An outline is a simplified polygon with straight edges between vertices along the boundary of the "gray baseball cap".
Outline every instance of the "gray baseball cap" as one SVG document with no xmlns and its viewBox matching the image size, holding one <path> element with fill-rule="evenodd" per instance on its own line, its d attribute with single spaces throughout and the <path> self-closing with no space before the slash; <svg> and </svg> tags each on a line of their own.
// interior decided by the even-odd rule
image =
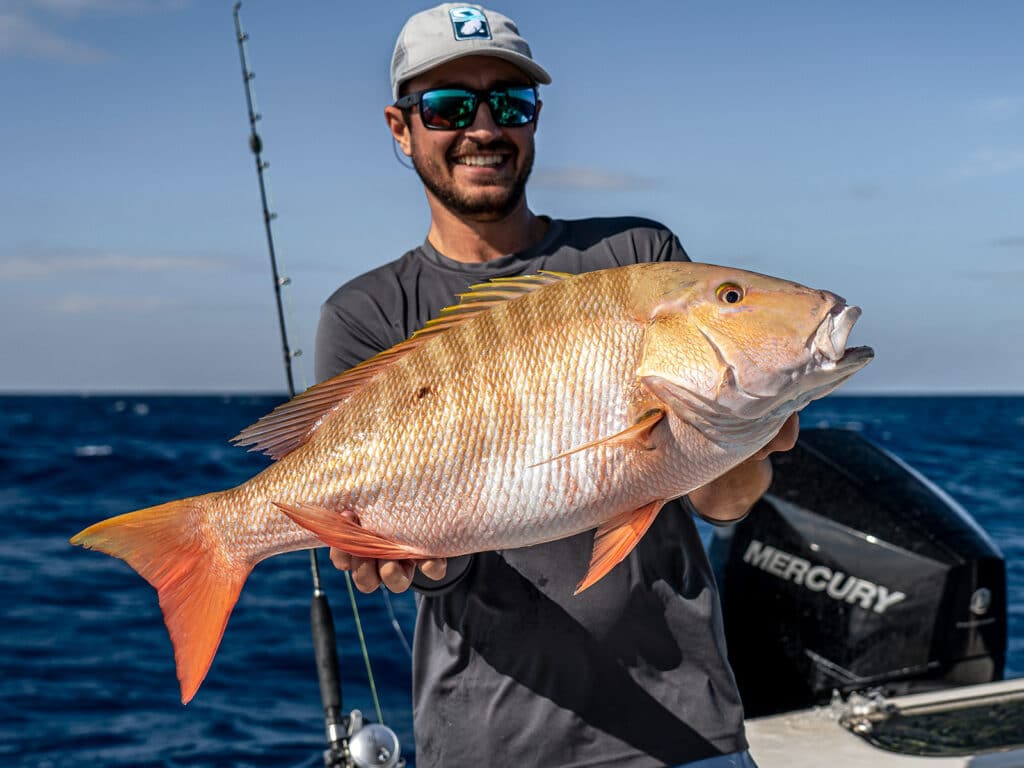
<svg viewBox="0 0 1024 768">
<path fill-rule="evenodd" d="M 398 36 L 391 64 L 391 81 L 393 96 L 397 100 L 401 86 L 405 81 L 447 62 L 469 55 L 493 56 L 509 61 L 521 69 L 537 84 L 550 84 L 551 76 L 533 60 L 529 45 L 519 32 L 515 23 L 503 14 L 475 5 L 446 3 L 415 14 L 408 19 Z"/>
</svg>

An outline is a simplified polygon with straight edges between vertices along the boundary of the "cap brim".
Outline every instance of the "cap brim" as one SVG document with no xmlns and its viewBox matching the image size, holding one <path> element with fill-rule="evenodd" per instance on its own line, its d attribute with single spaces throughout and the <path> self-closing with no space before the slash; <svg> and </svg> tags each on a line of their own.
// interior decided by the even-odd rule
<svg viewBox="0 0 1024 768">
<path fill-rule="evenodd" d="M 412 79 L 448 62 L 469 56 L 486 56 L 503 59 L 515 65 L 530 77 L 534 83 L 546 85 L 551 83 L 552 79 L 546 70 L 530 58 L 515 52 L 499 49 L 474 48 L 464 51 L 457 52 L 425 62 L 421 65 L 406 72 L 402 80 L 393 86 L 393 96 L 397 101 L 402 84 Z"/>
</svg>

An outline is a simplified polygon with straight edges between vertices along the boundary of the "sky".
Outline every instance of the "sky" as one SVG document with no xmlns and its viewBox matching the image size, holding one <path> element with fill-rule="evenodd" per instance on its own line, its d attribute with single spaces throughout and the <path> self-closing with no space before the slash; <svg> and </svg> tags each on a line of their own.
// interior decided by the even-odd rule
<svg viewBox="0 0 1024 768">
<path fill-rule="evenodd" d="M 760 271 L 838 293 L 864 310 L 850 343 L 874 346 L 876 360 L 843 388 L 846 393 L 1024 393 L 1024 247 L 1024 4 L 1017 2 L 649 2 L 641 4 L 507 0 L 493 7 L 513 17 L 554 82 L 543 88 L 535 170 L 527 191 L 532 211 L 557 217 L 630 214 L 651 217 L 674 229 L 693 259 Z M 0 392 L 285 392 L 286 384 L 231 4 L 210 0 L 0 0 Z M 300 390 L 312 383 L 312 349 L 320 304 L 337 286 L 423 242 L 429 224 L 426 203 L 416 174 L 397 161 L 382 114 L 390 98 L 388 70 L 395 38 L 406 17 L 426 4 L 246 0 L 240 12 L 248 43 L 281 272 L 288 277 L 286 316 Z"/>
</svg>

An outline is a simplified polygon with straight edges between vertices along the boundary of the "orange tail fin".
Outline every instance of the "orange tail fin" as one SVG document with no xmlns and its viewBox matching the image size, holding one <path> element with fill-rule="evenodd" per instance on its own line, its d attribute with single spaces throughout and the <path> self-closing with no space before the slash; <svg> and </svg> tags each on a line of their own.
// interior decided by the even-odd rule
<svg viewBox="0 0 1024 768">
<path fill-rule="evenodd" d="M 171 502 L 104 520 L 82 531 L 71 539 L 72 544 L 98 550 L 125 561 L 157 590 L 165 622 L 172 641 L 183 704 L 192 699 L 208 671 L 239 593 L 254 565 L 230 559 L 217 544 L 204 538 L 201 522 L 211 501 L 216 493 Z"/>
</svg>

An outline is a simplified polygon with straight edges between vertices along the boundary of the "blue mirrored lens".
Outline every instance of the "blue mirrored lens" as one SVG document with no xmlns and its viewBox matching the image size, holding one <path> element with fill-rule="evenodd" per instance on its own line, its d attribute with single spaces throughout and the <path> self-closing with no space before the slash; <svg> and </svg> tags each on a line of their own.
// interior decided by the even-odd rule
<svg viewBox="0 0 1024 768">
<path fill-rule="evenodd" d="M 525 125 L 533 121 L 536 111 L 536 92 L 531 88 L 510 88 L 491 92 L 489 102 L 495 121 L 499 125 L 508 127 Z"/>
<path fill-rule="evenodd" d="M 471 124 L 475 116 L 478 100 L 475 94 L 461 89 L 441 89 L 423 93 L 420 102 L 420 112 L 424 123 L 428 128 L 443 129 L 456 129 L 463 128 Z"/>
<path fill-rule="evenodd" d="M 441 130 L 455 130 L 469 127 L 475 118 L 481 94 L 465 89 L 437 89 L 422 93 L 420 97 L 420 114 L 425 125 L 429 128 Z M 536 114 L 536 93 L 532 87 L 510 87 L 490 91 L 486 95 L 495 122 L 502 127 L 522 126 L 532 122 Z"/>
</svg>

